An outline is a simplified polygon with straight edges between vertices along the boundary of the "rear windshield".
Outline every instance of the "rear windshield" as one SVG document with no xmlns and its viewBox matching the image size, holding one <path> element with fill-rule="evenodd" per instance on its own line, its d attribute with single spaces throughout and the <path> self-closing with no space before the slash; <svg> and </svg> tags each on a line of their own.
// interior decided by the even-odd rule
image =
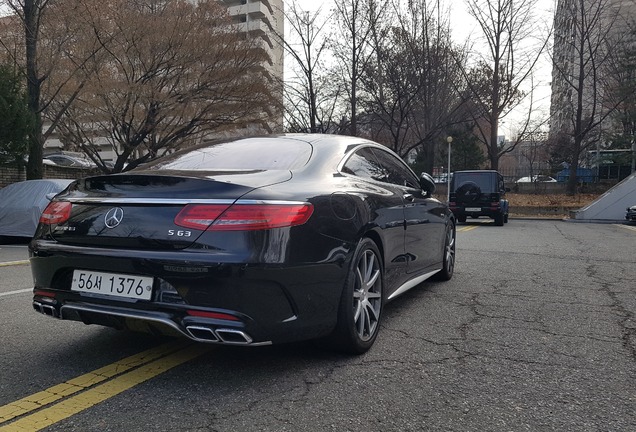
<svg viewBox="0 0 636 432">
<path fill-rule="evenodd" d="M 291 170 L 300 168 L 308 162 L 312 152 L 311 145 L 303 141 L 269 138 L 250 138 L 236 141 L 203 145 L 162 158 L 151 164 L 144 166 L 145 170 Z"/>
<path fill-rule="evenodd" d="M 467 182 L 472 182 L 476 184 L 483 192 L 484 190 L 488 191 L 493 189 L 493 178 L 494 178 L 492 173 L 475 173 L 453 173 L 453 187 L 456 188 Z"/>
</svg>

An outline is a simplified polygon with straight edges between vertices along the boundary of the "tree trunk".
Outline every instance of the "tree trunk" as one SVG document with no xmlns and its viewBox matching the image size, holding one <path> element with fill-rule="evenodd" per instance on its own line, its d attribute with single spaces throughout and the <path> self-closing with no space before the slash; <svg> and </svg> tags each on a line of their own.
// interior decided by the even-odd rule
<svg viewBox="0 0 636 432">
<path fill-rule="evenodd" d="M 577 186 L 578 184 L 577 173 L 579 165 L 578 152 L 573 152 L 572 157 L 569 168 L 569 175 L 566 186 L 566 194 L 573 197 L 577 192 Z"/>
<path fill-rule="evenodd" d="M 40 109 L 40 100 L 41 82 L 38 76 L 37 65 L 38 21 L 38 16 L 37 6 L 34 0 L 25 0 L 23 10 L 24 10 L 26 55 L 26 64 L 28 107 L 33 116 L 34 120 L 31 132 L 29 135 L 29 156 L 26 169 L 26 175 L 27 179 L 41 179 L 43 174 L 42 161 L 43 152 L 42 133 L 42 121 Z"/>
<path fill-rule="evenodd" d="M 493 170 L 498 170 L 499 155 L 498 140 L 498 114 L 493 102 L 490 125 L 491 130 L 490 137 L 490 144 L 488 147 L 488 155 L 490 163 L 490 168 Z"/>
</svg>

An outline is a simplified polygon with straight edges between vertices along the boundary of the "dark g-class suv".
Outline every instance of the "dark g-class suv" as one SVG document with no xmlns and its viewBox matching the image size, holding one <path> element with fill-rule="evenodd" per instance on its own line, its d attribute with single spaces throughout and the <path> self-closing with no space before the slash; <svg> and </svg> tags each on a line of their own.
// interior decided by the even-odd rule
<svg viewBox="0 0 636 432">
<path fill-rule="evenodd" d="M 499 172 L 492 170 L 473 170 L 469 171 L 458 171 L 453 173 L 450 186 L 450 193 L 449 206 L 459 222 L 466 222 L 467 217 L 476 218 L 484 215 L 494 219 L 496 226 L 503 226 L 508 220 L 508 200 L 504 199 L 505 193 L 511 189 L 505 187 L 504 178 Z"/>
</svg>

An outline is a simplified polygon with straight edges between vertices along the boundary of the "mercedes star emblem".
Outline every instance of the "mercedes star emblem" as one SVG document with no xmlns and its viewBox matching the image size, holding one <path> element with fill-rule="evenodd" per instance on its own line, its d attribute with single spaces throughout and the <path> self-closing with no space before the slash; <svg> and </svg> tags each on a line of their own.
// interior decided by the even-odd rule
<svg viewBox="0 0 636 432">
<path fill-rule="evenodd" d="M 123 209 L 119 207 L 116 207 L 109 210 L 106 214 L 104 219 L 106 227 L 111 228 L 111 229 L 117 227 L 121 222 L 123 218 L 124 214 Z"/>
</svg>

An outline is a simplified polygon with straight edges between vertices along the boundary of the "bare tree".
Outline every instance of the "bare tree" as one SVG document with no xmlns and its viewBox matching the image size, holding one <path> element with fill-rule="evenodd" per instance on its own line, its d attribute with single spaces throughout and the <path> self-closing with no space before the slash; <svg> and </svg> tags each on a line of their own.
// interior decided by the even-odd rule
<svg viewBox="0 0 636 432">
<path fill-rule="evenodd" d="M 551 140 L 567 160 L 570 174 L 567 185 L 567 193 L 574 195 L 577 190 L 577 171 L 585 151 L 596 145 L 601 136 L 601 126 L 623 101 L 627 95 L 618 100 L 610 98 L 611 94 L 604 85 L 604 80 L 611 69 L 613 51 L 624 42 L 626 24 L 622 19 L 620 3 L 609 0 L 561 0 L 558 5 L 553 66 L 553 85 L 551 121 Z"/>
<path fill-rule="evenodd" d="M 289 36 L 277 35 L 280 43 L 285 51 L 293 61 L 291 69 L 295 75 L 285 81 L 285 111 L 287 127 L 292 132 L 326 132 L 332 129 L 337 102 L 340 95 L 340 86 L 337 80 L 333 80 L 328 71 L 325 58 L 329 56 L 329 42 L 327 28 L 331 15 L 325 15 L 322 8 L 312 12 L 304 10 L 295 2 L 291 2 L 283 13 L 289 28 Z"/>
<path fill-rule="evenodd" d="M 427 172 L 433 172 L 435 146 L 441 136 L 445 138 L 452 125 L 461 121 L 459 115 L 463 102 L 458 91 L 463 74 L 456 69 L 461 66 L 453 60 L 461 57 L 460 49 L 451 43 L 448 11 L 444 10 L 439 0 L 414 0 L 404 7 L 400 1 L 393 2 L 395 17 L 387 36 L 382 38 L 373 37 L 374 55 L 364 71 L 360 81 L 365 94 L 361 99 L 365 108 L 364 114 L 369 120 L 368 128 L 374 139 L 385 144 L 403 157 L 417 149 L 423 160 Z"/>
<path fill-rule="evenodd" d="M 132 168 L 146 161 L 198 140 L 207 134 L 229 128 L 234 129 L 258 123 L 267 130 L 268 113 L 274 104 L 274 97 L 268 81 L 269 73 L 261 66 L 267 61 L 267 54 L 257 39 L 244 37 L 229 21 L 226 9 L 215 0 L 200 0 L 195 4 L 186 0 L 154 1 L 113 0 L 101 4 L 85 17 L 94 41 L 100 48 L 99 54 L 84 63 L 80 79 L 85 83 L 77 96 L 62 94 L 56 102 L 69 105 L 59 124 L 62 139 L 82 150 L 102 168 L 108 170 L 98 151 L 106 140 L 117 155 L 113 171 Z M 79 41 L 76 48 L 80 49 L 85 41 Z"/>
<path fill-rule="evenodd" d="M 65 2 L 53 2 L 49 0 L 7 0 L 6 4 L 14 15 L 11 24 L 17 25 L 24 34 L 22 47 L 7 43 L 7 38 L 2 44 L 6 54 L 10 56 L 16 64 L 24 65 L 27 84 L 28 107 L 33 119 L 31 131 L 29 135 L 29 156 L 26 173 L 28 179 L 42 178 L 42 159 L 44 142 L 56 129 L 60 117 L 67 108 L 69 104 L 57 104 L 59 112 L 51 113 L 51 102 L 57 98 L 62 88 L 66 86 L 69 103 L 84 83 L 80 80 L 74 80 L 79 65 L 96 54 L 98 48 L 85 50 L 81 54 L 69 48 L 70 43 L 82 37 L 82 17 L 90 5 L 80 5 L 62 10 Z M 67 61 L 66 79 L 58 79 L 54 85 L 49 79 L 59 70 L 58 65 Z M 50 121 L 45 125 L 43 121 L 43 113 L 48 111 Z M 9 32 L 15 35 L 15 30 L 4 28 L 2 33 Z M 68 91 L 71 85 L 73 90 Z"/>
<path fill-rule="evenodd" d="M 492 169 L 498 169 L 499 159 L 502 153 L 498 139 L 499 131 L 499 121 L 520 105 L 526 94 L 524 87 L 530 78 L 535 66 L 543 54 L 549 39 L 549 34 L 541 29 L 534 15 L 535 0 L 466 0 L 469 12 L 476 20 L 486 43 L 486 51 L 479 54 L 480 59 L 469 80 L 472 99 L 477 106 L 481 118 L 475 118 L 480 137 L 487 149 L 489 161 Z M 530 114 L 526 118 L 526 125 L 530 124 Z"/>
<path fill-rule="evenodd" d="M 519 142 L 518 155 L 519 153 L 521 173 L 517 173 L 518 175 L 529 176 L 530 180 L 534 185 L 534 191 L 539 192 L 538 176 L 548 167 L 549 152 L 547 144 L 547 133 L 543 129 L 546 123 L 545 121 L 539 120 L 533 128 L 533 132 L 527 133 L 517 138 Z"/>
<path fill-rule="evenodd" d="M 354 136 L 358 135 L 358 102 L 359 82 L 364 70 L 374 55 L 374 49 L 380 38 L 384 37 L 385 33 L 379 30 L 379 26 L 388 10 L 389 0 L 343 0 L 335 3 L 334 19 L 335 25 L 335 31 L 332 40 L 333 51 L 341 79 L 348 94 L 349 114 L 350 115 L 348 133 Z"/>
</svg>

